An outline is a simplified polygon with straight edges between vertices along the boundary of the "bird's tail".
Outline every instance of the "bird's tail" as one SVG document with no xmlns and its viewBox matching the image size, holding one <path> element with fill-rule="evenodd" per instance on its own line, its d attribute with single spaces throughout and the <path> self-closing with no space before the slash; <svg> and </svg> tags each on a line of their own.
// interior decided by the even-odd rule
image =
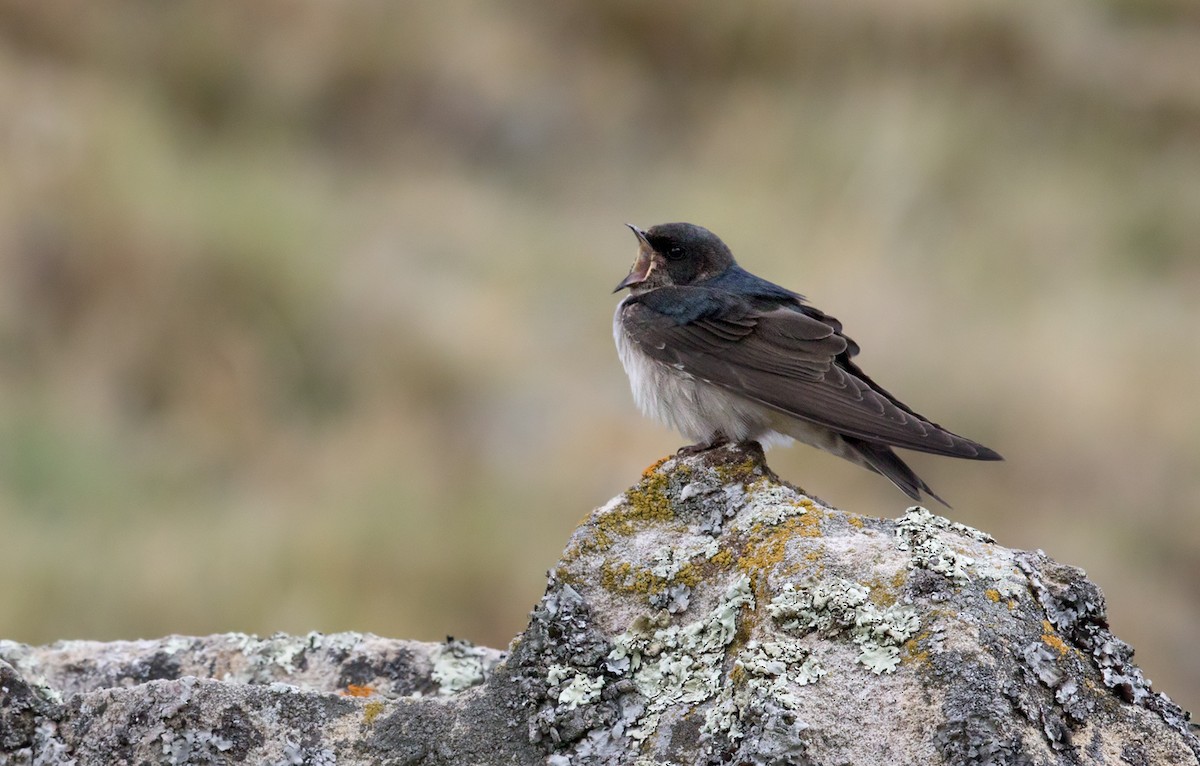
<svg viewBox="0 0 1200 766">
<path fill-rule="evenodd" d="M 939 496 L 888 446 L 876 444 L 856 439 L 845 438 L 846 445 L 862 460 L 860 464 L 873 470 L 887 478 L 913 500 L 920 501 L 922 492 L 933 498 L 947 508 L 952 507 Z"/>
</svg>

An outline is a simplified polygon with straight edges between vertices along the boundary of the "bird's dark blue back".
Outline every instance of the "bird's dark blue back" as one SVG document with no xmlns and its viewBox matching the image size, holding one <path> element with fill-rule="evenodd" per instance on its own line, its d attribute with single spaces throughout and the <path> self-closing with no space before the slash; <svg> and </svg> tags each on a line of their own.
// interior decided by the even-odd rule
<svg viewBox="0 0 1200 766">
<path fill-rule="evenodd" d="M 780 306 L 787 306 L 799 309 L 804 297 L 750 273 L 735 264 L 711 279 L 691 285 L 664 287 L 636 296 L 634 300 L 682 325 L 707 317 L 721 314 L 734 307 L 768 310 Z"/>
</svg>

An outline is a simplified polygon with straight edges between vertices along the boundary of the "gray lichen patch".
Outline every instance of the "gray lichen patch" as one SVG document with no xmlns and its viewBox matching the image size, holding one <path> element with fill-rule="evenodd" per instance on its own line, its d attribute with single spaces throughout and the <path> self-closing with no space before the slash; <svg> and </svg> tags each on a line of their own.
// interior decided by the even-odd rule
<svg viewBox="0 0 1200 766">
<path fill-rule="evenodd" d="M 1166 696 L 1155 692 L 1133 661 L 1133 649 L 1109 631 L 1103 594 L 1079 569 L 1053 562 L 1040 552 L 1017 555 L 1016 563 L 1026 575 L 1037 603 L 1044 611 L 1042 640 L 1060 656 L 1040 650 L 1029 651 L 1025 661 L 1043 683 L 1053 690 L 1058 701 L 1071 713 L 1082 716 L 1098 705 L 1097 695 L 1087 694 L 1089 686 L 1108 689 L 1119 700 L 1159 716 L 1175 732 L 1191 736 L 1194 755 L 1200 760 L 1200 750 L 1189 725 L 1189 715 Z M 1112 708 L 1113 696 L 1101 700 Z M 1086 683 L 1099 674 L 1099 683 Z M 1074 671 L 1077 664 L 1083 672 Z"/>
</svg>

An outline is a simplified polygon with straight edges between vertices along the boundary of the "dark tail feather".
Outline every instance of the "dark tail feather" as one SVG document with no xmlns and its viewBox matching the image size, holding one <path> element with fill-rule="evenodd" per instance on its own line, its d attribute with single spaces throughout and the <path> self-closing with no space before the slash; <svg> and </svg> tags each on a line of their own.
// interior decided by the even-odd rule
<svg viewBox="0 0 1200 766">
<path fill-rule="evenodd" d="M 951 506 L 934 492 L 890 447 L 857 440 L 846 439 L 847 444 L 862 458 L 866 466 L 886 477 L 913 500 L 920 501 L 922 491 L 949 509 Z"/>
</svg>

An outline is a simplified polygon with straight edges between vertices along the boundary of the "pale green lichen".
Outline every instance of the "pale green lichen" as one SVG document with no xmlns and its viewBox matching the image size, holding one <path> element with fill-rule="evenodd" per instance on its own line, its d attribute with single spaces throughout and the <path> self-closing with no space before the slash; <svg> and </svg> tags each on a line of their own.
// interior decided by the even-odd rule
<svg viewBox="0 0 1200 766">
<path fill-rule="evenodd" d="M 674 559 L 667 564 L 648 568 L 638 568 L 629 562 L 606 560 L 600 565 L 600 582 L 603 587 L 613 593 L 646 596 L 649 606 L 658 609 L 666 609 L 671 613 L 680 613 L 686 610 L 689 604 L 692 588 L 699 580 L 700 576 L 696 563 L 685 560 Z"/>
<path fill-rule="evenodd" d="M 683 625 L 671 625 L 663 618 L 640 617 L 623 633 L 615 638 L 605 663 L 607 671 L 620 675 L 629 674 L 638 692 L 648 699 L 646 713 L 629 733 L 636 739 L 643 739 L 653 732 L 662 711 L 675 704 L 703 702 L 720 688 L 721 667 L 726 647 L 732 642 L 737 631 L 737 617 L 742 607 L 753 607 L 754 601 L 748 577 L 739 576 L 730 584 L 719 603 L 702 619 Z"/>
<path fill-rule="evenodd" d="M 653 565 L 647 570 L 659 586 L 652 588 L 649 603 L 653 608 L 664 609 L 673 614 L 682 613 L 688 609 L 692 591 L 700 578 L 700 564 L 717 556 L 720 550 L 717 540 L 703 537 L 682 542 L 677 545 L 664 545 L 652 554 Z"/>
<path fill-rule="evenodd" d="M 750 641 L 736 659 L 735 666 L 741 667 L 749 674 L 762 677 L 779 677 L 785 674 L 789 666 L 806 662 L 810 657 L 810 652 L 798 642 L 792 640 L 762 642 Z"/>
<path fill-rule="evenodd" d="M 562 688 L 558 696 L 558 702 L 572 710 L 583 704 L 591 702 L 598 698 L 605 684 L 604 677 L 593 677 L 577 672 L 569 684 Z"/>
<path fill-rule="evenodd" d="M 46 700 L 54 704 L 63 704 L 63 697 L 59 689 L 52 685 L 44 676 L 38 663 L 33 657 L 32 647 L 28 645 L 9 640 L 0 639 L 0 659 L 10 663 L 20 674 L 28 686 Z M 69 648 L 72 642 L 61 642 L 60 647 Z"/>
<path fill-rule="evenodd" d="M 782 630 L 802 635 L 816 631 L 827 637 L 847 636 L 862 649 L 857 661 L 876 673 L 892 672 L 900 662 L 900 648 L 919 628 L 919 616 L 912 606 L 897 604 L 881 607 L 871 601 L 869 588 L 859 583 L 839 578 L 831 578 L 799 590 L 791 583 L 786 583 L 767 608 Z"/>
<path fill-rule="evenodd" d="M 825 672 L 816 659 L 797 641 L 785 640 L 759 643 L 751 640 L 738 655 L 729 683 L 725 684 L 715 702 L 706 712 L 700 735 L 709 740 L 724 738 L 731 743 L 745 740 L 746 746 L 758 751 L 753 757 L 753 763 L 790 763 L 803 760 L 804 744 L 800 735 L 807 726 L 797 714 L 802 708 L 801 700 L 792 692 L 792 686 L 803 686 L 816 682 Z"/>
<path fill-rule="evenodd" d="M 994 539 L 989 534 L 933 514 L 920 506 L 911 506 L 897 522 L 896 536 L 898 549 L 910 552 L 909 569 L 924 569 L 938 573 L 956 582 L 965 582 L 971 579 L 969 571 L 975 562 L 973 558 L 956 550 L 941 540 L 939 533 L 943 531 L 951 531 L 980 542 L 992 543 Z"/>
<path fill-rule="evenodd" d="M 434 649 L 430 656 L 433 662 L 431 678 L 438 686 L 438 692 L 442 695 L 449 695 L 482 683 L 498 661 L 494 654 L 485 648 L 477 647 L 466 641 L 452 639 Z"/>
<path fill-rule="evenodd" d="M 568 666 L 556 663 L 550 665 L 547 669 L 547 673 L 546 680 L 548 685 L 552 687 L 557 686 L 575 671 Z"/>
<path fill-rule="evenodd" d="M 961 523 L 952 521 L 944 517 L 933 514 L 922 506 L 912 506 L 907 509 L 904 515 L 896 523 L 902 529 L 906 527 L 922 527 L 939 530 L 952 531 L 980 542 L 989 543 L 994 543 L 995 539 L 990 534 Z"/>
<path fill-rule="evenodd" d="M 650 554 L 651 566 L 638 567 L 628 561 L 611 558 L 600 563 L 600 583 L 607 590 L 614 593 L 647 597 L 647 604 L 656 609 L 664 609 L 673 614 L 683 613 L 689 606 L 692 590 L 701 579 L 701 566 L 707 561 L 717 558 L 720 552 L 719 542 L 704 535 L 684 539 L 674 545 L 662 545 Z"/>
<path fill-rule="evenodd" d="M 313 631 L 309 633 L 307 637 L 311 647 L 315 649 L 321 649 L 334 654 L 351 651 L 364 641 L 366 635 L 356 632 L 347 632 L 328 634 Z"/>
<path fill-rule="evenodd" d="M 875 644 L 866 644 L 856 660 L 877 674 L 893 672 L 900 663 L 900 653 L 899 648 L 892 646 L 882 646 Z"/>
<path fill-rule="evenodd" d="M 974 573 L 981 578 L 994 582 L 993 589 L 1003 599 L 1015 599 L 1027 592 L 1026 579 L 1014 565 L 1003 567 L 997 565 L 988 559 L 974 566 Z M 995 601 L 1000 601 L 998 597 Z"/>
<path fill-rule="evenodd" d="M 239 641 L 241 652 L 249 659 L 250 673 L 250 680 L 258 680 L 273 677 L 275 670 L 279 670 L 288 675 L 295 674 L 299 660 L 313 645 L 311 636 L 297 637 L 277 634 L 262 640 L 256 636 L 236 634 L 232 637 Z"/>
<path fill-rule="evenodd" d="M 791 517 L 805 514 L 808 509 L 816 507 L 809 498 L 784 485 L 772 484 L 762 488 L 756 488 L 747 494 L 745 507 L 740 513 L 735 529 L 740 530 L 749 530 L 757 526 L 774 526 Z"/>
<path fill-rule="evenodd" d="M 790 691 L 790 685 L 805 686 L 814 683 L 827 673 L 815 656 L 798 642 L 790 640 L 783 641 L 749 642 L 734 663 L 745 672 L 748 686 L 760 694 L 769 695 L 786 707 L 794 709 L 799 706 L 799 701 Z"/>
<path fill-rule="evenodd" d="M 651 554 L 652 563 L 650 571 L 654 576 L 668 581 L 675 580 L 681 572 L 697 558 L 710 559 L 717 555 L 719 548 L 717 540 L 710 538 L 682 541 L 676 545 L 663 545 Z"/>
</svg>

